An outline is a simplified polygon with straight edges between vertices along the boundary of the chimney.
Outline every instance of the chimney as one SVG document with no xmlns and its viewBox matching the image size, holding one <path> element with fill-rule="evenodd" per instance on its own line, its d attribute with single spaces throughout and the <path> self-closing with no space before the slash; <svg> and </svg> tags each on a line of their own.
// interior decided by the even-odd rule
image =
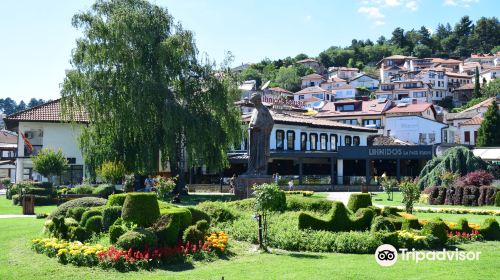
<svg viewBox="0 0 500 280">
<path fill-rule="evenodd" d="M 417 99 L 415 98 L 412 99 L 412 104 L 417 104 Z"/>
</svg>

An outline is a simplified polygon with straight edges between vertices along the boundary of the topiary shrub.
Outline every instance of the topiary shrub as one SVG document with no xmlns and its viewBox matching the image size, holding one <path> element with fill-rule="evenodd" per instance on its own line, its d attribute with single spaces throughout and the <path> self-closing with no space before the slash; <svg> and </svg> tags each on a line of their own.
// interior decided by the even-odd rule
<svg viewBox="0 0 500 280">
<path fill-rule="evenodd" d="M 77 221 L 80 221 L 83 214 L 89 208 L 81 207 L 75 207 L 77 208 L 72 208 L 68 211 L 66 216 L 69 217 L 73 218 Z"/>
<path fill-rule="evenodd" d="M 115 244 L 119 238 L 121 236 L 126 232 L 122 227 L 121 225 L 113 225 L 109 227 L 109 232 L 110 242 L 111 244 Z"/>
<path fill-rule="evenodd" d="M 70 229 L 70 233 L 69 236 L 70 240 L 75 241 L 85 242 L 90 236 L 90 235 L 87 230 L 83 227 L 79 226 L 77 226 Z"/>
<path fill-rule="evenodd" d="M 368 193 L 355 193 L 350 195 L 349 200 L 347 206 L 353 213 L 357 211 L 357 210 L 361 208 L 365 208 L 372 205 L 371 199 L 371 195 Z"/>
<path fill-rule="evenodd" d="M 119 206 L 113 206 L 111 207 L 105 208 L 102 215 L 103 219 L 103 227 L 104 231 L 107 231 L 110 226 L 119 218 L 121 217 L 121 209 L 123 209 Z"/>
<path fill-rule="evenodd" d="M 78 221 L 77 221 L 73 218 L 65 218 L 64 221 L 65 225 L 69 227 L 75 227 L 79 225 Z"/>
<path fill-rule="evenodd" d="M 140 226 L 148 226 L 152 224 L 159 218 L 160 214 L 158 202 L 155 193 L 129 193 L 126 197 L 122 210 L 122 217 L 124 221 L 131 222 Z"/>
<path fill-rule="evenodd" d="M 462 205 L 471 206 L 478 206 L 479 191 L 479 187 L 475 186 L 465 186 L 463 189 Z"/>
<path fill-rule="evenodd" d="M 152 231 L 157 235 L 158 245 L 163 246 L 173 246 L 178 244 L 179 239 L 180 235 L 179 220 L 178 218 L 174 218 L 173 216 L 163 215 L 149 228 Z"/>
<path fill-rule="evenodd" d="M 114 185 L 110 184 L 102 184 L 93 189 L 92 194 L 97 195 L 100 197 L 107 198 L 114 193 L 115 189 Z"/>
<path fill-rule="evenodd" d="M 434 240 L 434 244 L 431 245 L 434 247 L 441 247 L 445 245 L 448 237 L 447 236 L 447 228 L 446 224 L 442 221 L 436 220 L 432 220 L 423 226 L 422 230 L 422 234 L 427 235 L 432 235 L 437 238 Z"/>
<path fill-rule="evenodd" d="M 496 206 L 500 207 L 500 191 L 497 190 L 495 201 L 495 206 Z"/>
<path fill-rule="evenodd" d="M 497 220 L 493 218 L 489 218 L 484 221 L 479 230 L 479 231 L 483 236 L 485 240 L 500 240 L 500 228 L 499 224 Z"/>
<path fill-rule="evenodd" d="M 414 229 L 418 230 L 421 229 L 421 226 L 417 218 L 404 218 L 402 224 L 401 229 L 409 231 L 409 230 Z"/>
<path fill-rule="evenodd" d="M 402 211 L 398 209 L 399 208 L 387 206 L 385 207 L 384 207 L 382 211 L 382 215 L 387 217 L 388 216 L 394 215 L 398 215 L 398 212 Z"/>
<path fill-rule="evenodd" d="M 374 206 L 368 206 L 370 207 L 366 207 L 373 210 L 375 215 L 375 216 L 379 216 L 382 215 L 382 209 L 378 207 Z"/>
<path fill-rule="evenodd" d="M 188 228 L 184 230 L 183 235 L 183 241 L 186 242 L 190 241 L 189 242 L 197 244 L 201 241 L 204 241 L 204 237 L 205 237 L 208 231 L 209 227 L 208 222 L 204 220 L 200 220 L 194 225 L 189 226 Z"/>
<path fill-rule="evenodd" d="M 352 218 L 351 216 L 351 230 L 362 231 L 369 229 L 372 221 L 375 215 L 376 215 L 374 211 L 370 208 L 361 208 L 356 211 L 356 212 Z"/>
<path fill-rule="evenodd" d="M 99 233 L 102 232 L 102 216 L 93 216 L 89 218 L 88 219 L 85 224 L 85 229 L 89 232 L 95 233 Z"/>
<path fill-rule="evenodd" d="M 330 218 L 327 220 L 315 217 L 306 213 L 300 213 L 299 216 L 298 227 L 303 230 L 306 229 L 320 230 L 335 231 L 347 231 L 351 229 L 351 221 L 349 218 L 348 211 L 342 202 L 333 201 L 333 207 L 329 214 Z"/>
<path fill-rule="evenodd" d="M 387 218 L 382 216 L 378 216 L 373 220 L 370 230 L 373 232 L 385 231 L 390 232 L 394 232 L 396 229 L 393 223 Z"/>
<path fill-rule="evenodd" d="M 113 194 L 108 197 L 107 204 L 105 205 L 110 206 L 123 206 L 124 203 L 127 195 L 128 193 L 124 193 L 120 194 Z"/>
<path fill-rule="evenodd" d="M 494 205 L 495 203 L 496 193 L 497 195 L 498 190 L 496 187 L 492 186 L 481 186 L 479 189 L 479 193 L 478 204 L 479 206 L 490 205 Z"/>
<path fill-rule="evenodd" d="M 87 222 L 88 219 L 94 216 L 102 216 L 103 214 L 101 210 L 95 209 L 90 209 L 88 210 L 87 210 L 83 213 L 80 221 L 80 225 L 85 226 Z"/>
<path fill-rule="evenodd" d="M 455 231 L 465 232 L 470 233 L 472 230 L 472 228 L 470 228 L 468 222 L 465 218 L 460 218 L 455 227 L 450 228 L 450 230 Z"/>
<path fill-rule="evenodd" d="M 195 207 L 206 213 L 209 215 L 212 223 L 218 223 L 232 221 L 236 218 L 236 214 L 228 207 L 226 203 L 222 202 L 204 202 L 199 204 Z"/>
<path fill-rule="evenodd" d="M 191 212 L 192 220 L 192 224 L 194 224 L 199 221 L 204 220 L 210 223 L 210 216 L 206 213 L 205 212 L 194 207 L 187 207 L 187 209 Z"/>
<path fill-rule="evenodd" d="M 286 198 L 287 208 L 288 211 L 311 211 L 316 212 L 327 213 L 331 210 L 333 205 L 333 201 L 322 199 L 318 199 L 306 197 L 296 196 L 290 196 Z"/>
<path fill-rule="evenodd" d="M 47 224 L 50 235 L 59 239 L 67 239 L 68 237 L 68 230 L 69 230 L 68 226 L 66 226 L 64 217 L 53 217 L 50 223 Z"/>
<path fill-rule="evenodd" d="M 432 205 L 441 205 L 445 203 L 445 201 L 447 189 L 444 187 L 433 186 L 433 187 L 428 188 L 429 194 L 429 204 Z"/>
<path fill-rule="evenodd" d="M 116 243 L 117 247 L 121 248 L 125 250 L 131 249 L 135 251 L 136 250 L 141 250 L 146 247 L 153 248 L 157 243 L 157 238 L 155 234 L 151 230 L 145 229 L 135 229 L 137 230 L 127 232 L 119 237 Z"/>
<path fill-rule="evenodd" d="M 93 197 L 86 197 L 82 198 L 71 200 L 62 204 L 52 212 L 49 216 L 49 218 L 51 218 L 61 216 L 66 216 L 66 215 L 69 210 L 70 209 L 80 207 L 89 208 L 91 207 L 102 206 L 106 204 L 106 199 Z"/>
<path fill-rule="evenodd" d="M 163 209 L 162 212 L 162 216 L 166 216 L 170 217 L 175 220 L 178 220 L 179 228 L 179 232 L 181 233 L 188 227 L 192 224 L 192 218 L 191 213 L 189 209 L 178 207 L 173 207 L 175 208 Z"/>
</svg>

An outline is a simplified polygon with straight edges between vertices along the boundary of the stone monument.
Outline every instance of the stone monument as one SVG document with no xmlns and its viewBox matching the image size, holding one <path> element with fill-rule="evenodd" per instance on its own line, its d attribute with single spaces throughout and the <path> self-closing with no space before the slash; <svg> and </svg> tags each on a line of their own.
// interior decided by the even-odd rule
<svg viewBox="0 0 500 280">
<path fill-rule="evenodd" d="M 255 93 L 251 96 L 250 101 L 255 107 L 252 114 L 248 129 L 248 138 L 249 142 L 248 149 L 248 165 L 246 173 L 238 177 L 236 181 L 235 196 L 240 199 L 249 197 L 252 193 L 252 187 L 255 185 L 272 182 L 272 176 L 267 175 L 267 165 L 270 155 L 270 136 L 274 123 L 272 116 L 267 107 L 263 105 L 261 100 L 262 96 L 258 93 Z"/>
</svg>

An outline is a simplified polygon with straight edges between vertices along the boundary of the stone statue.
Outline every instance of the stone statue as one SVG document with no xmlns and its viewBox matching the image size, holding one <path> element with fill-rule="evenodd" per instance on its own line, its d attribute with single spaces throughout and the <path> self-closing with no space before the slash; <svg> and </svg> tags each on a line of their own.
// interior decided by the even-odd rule
<svg viewBox="0 0 500 280">
<path fill-rule="evenodd" d="M 253 93 L 250 99 L 251 103 L 253 103 L 255 107 L 253 111 L 249 125 L 249 145 L 248 156 L 249 154 L 247 175 L 266 175 L 267 168 L 267 164 L 270 154 L 270 136 L 274 123 L 272 116 L 268 109 L 262 103 L 261 98 L 261 94 L 257 93 Z"/>
</svg>

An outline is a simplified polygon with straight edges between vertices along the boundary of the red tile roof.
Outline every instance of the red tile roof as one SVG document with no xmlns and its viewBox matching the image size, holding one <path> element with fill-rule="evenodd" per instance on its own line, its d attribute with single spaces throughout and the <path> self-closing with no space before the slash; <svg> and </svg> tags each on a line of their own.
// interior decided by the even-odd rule
<svg viewBox="0 0 500 280">
<path fill-rule="evenodd" d="M 287 90 L 280 87 L 273 87 L 268 89 L 271 91 L 276 92 L 289 94 L 293 94 L 292 92 Z"/>
<path fill-rule="evenodd" d="M 432 103 L 423 102 L 421 103 L 415 103 L 417 104 L 410 103 L 406 106 L 402 107 L 395 106 L 385 112 L 388 114 L 401 113 L 414 113 L 423 112 L 428 109 L 432 107 Z"/>
<path fill-rule="evenodd" d="M 489 107 L 495 98 L 496 97 L 491 97 L 479 103 L 464 110 L 461 112 L 465 112 L 475 110 L 481 107 Z M 500 104 L 499 107 L 500 109 Z"/>
<path fill-rule="evenodd" d="M 482 117 L 475 117 L 460 124 L 460 126 L 467 125 L 480 125 L 482 123 L 483 119 Z"/>
<path fill-rule="evenodd" d="M 386 106 L 388 101 L 379 104 L 377 100 L 364 101 L 354 100 L 345 100 L 334 102 L 328 102 L 316 116 L 320 118 L 335 117 L 360 116 L 367 115 L 382 115 Z M 361 109 L 357 111 L 342 112 L 336 111 L 335 104 L 352 103 L 358 103 L 361 102 Z"/>
<path fill-rule="evenodd" d="M 307 58 L 307 59 L 300 60 L 295 63 L 298 63 L 300 64 L 305 63 L 309 63 L 313 62 L 316 63 L 320 63 L 316 60 L 311 58 Z"/>
<path fill-rule="evenodd" d="M 280 114 L 273 111 L 273 118 L 276 123 L 299 124 L 314 127 L 332 128 L 346 130 L 368 132 L 376 133 L 378 131 L 375 129 L 367 128 L 360 126 L 345 124 L 334 121 L 322 119 L 318 119 L 313 117 L 299 116 L 294 115 L 294 116 L 286 114 Z"/>
<path fill-rule="evenodd" d="M 301 77 L 302 80 L 309 79 L 324 79 L 323 76 L 322 76 L 318 74 L 314 73 L 312 74 L 311 74 Z"/>
<path fill-rule="evenodd" d="M 298 95 L 314 93 L 321 93 L 328 92 L 320 87 L 316 86 L 311 86 L 313 87 L 308 87 L 301 90 L 293 94 Z"/>
<path fill-rule="evenodd" d="M 57 100 L 50 101 L 38 106 L 15 113 L 10 115 L 5 118 L 6 123 L 16 123 L 20 121 L 50 122 L 67 122 L 71 120 L 67 117 L 63 117 L 61 114 L 61 106 L 60 99 L 55 99 Z M 86 113 L 82 110 L 78 112 L 74 112 L 74 121 L 84 123 L 88 123 L 88 118 Z"/>
</svg>

